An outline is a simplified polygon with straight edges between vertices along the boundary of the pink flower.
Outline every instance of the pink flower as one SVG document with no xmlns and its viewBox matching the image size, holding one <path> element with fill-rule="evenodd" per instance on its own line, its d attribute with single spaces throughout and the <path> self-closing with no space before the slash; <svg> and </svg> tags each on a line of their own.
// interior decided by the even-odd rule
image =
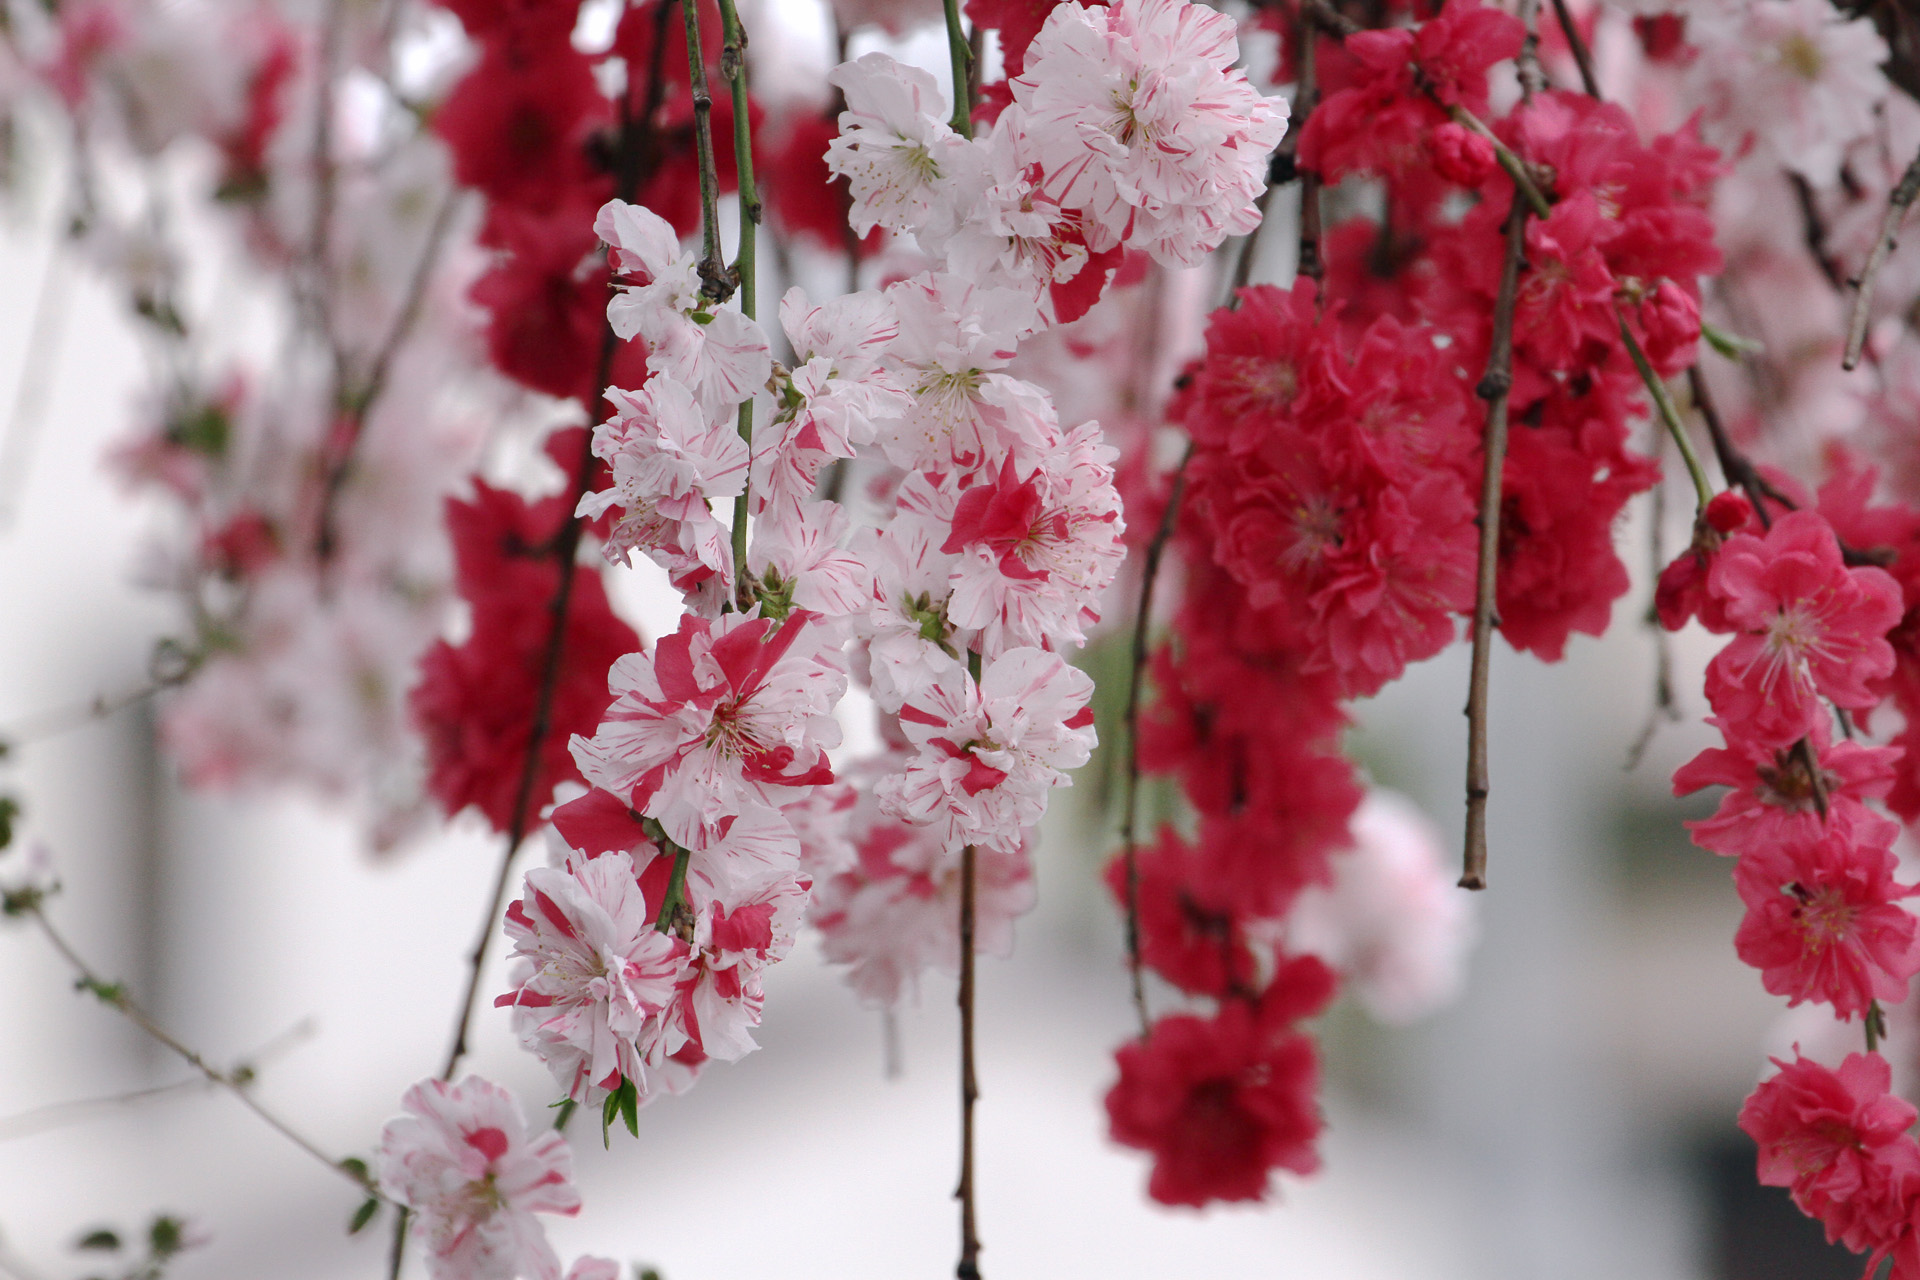
<svg viewBox="0 0 1920 1280">
<path fill-rule="evenodd" d="M 916 825 L 930 826 L 949 851 L 970 843 L 1015 851 L 1045 811 L 1048 790 L 1071 782 L 1063 771 L 1086 763 L 1094 743 L 1091 680 L 1055 654 L 1032 648 L 1015 648 L 986 662 L 978 685 L 957 661 L 923 695 L 901 708 L 901 729 L 918 750 L 902 775 L 884 780 L 876 788 L 884 811 Z"/>
<path fill-rule="evenodd" d="M 840 132 L 827 149 L 827 165 L 832 172 L 848 178 L 852 196 L 851 226 L 863 236 L 877 225 L 898 232 L 948 234 L 964 212 L 960 205 L 964 174 L 978 163 L 970 143 L 950 128 L 948 104 L 930 73 L 878 53 L 869 53 L 835 68 L 828 81 L 843 92 L 847 108 L 840 116 Z"/>
<path fill-rule="evenodd" d="M 832 781 L 825 750 L 839 744 L 840 729 L 831 712 L 847 686 L 841 657 L 813 614 L 797 609 L 783 624 L 752 614 L 729 614 L 713 621 L 685 615 L 678 633 L 661 639 L 652 654 L 630 654 L 614 664 L 608 679 L 615 698 L 594 738 L 574 737 L 573 753 L 588 781 L 617 795 L 634 795 L 637 808 L 660 821 L 670 839 L 684 847 L 700 850 L 721 837 L 726 821 L 755 807 L 776 806 L 790 788 Z"/>
<path fill-rule="evenodd" d="M 1898 903 L 1920 890 L 1894 881 L 1895 857 L 1885 845 L 1856 843 L 1850 830 L 1838 827 L 1815 836 L 1746 855 L 1735 868 L 1735 885 L 1748 909 L 1734 940 L 1740 959 L 1761 970 L 1765 989 L 1796 1004 L 1806 999 L 1829 1003 L 1843 1019 L 1865 1013 L 1871 1000 L 1894 1001 L 1904 999 L 1910 977 L 1920 969 L 1920 921 Z"/>
<path fill-rule="evenodd" d="M 1898 750 L 1849 742 L 1832 743 L 1824 724 L 1816 720 L 1811 734 L 1826 796 L 1827 812 L 1823 817 L 1815 802 L 1813 781 L 1797 751 L 1772 749 L 1745 738 L 1730 738 L 1728 747 L 1707 749 L 1676 771 L 1673 781 L 1675 795 L 1685 795 L 1715 784 L 1732 788 L 1713 817 L 1689 824 L 1696 843 L 1721 855 L 1740 856 L 1775 849 L 1792 842 L 1817 839 L 1825 825 L 1860 831 L 1857 841 L 1889 848 L 1896 833 L 1892 823 L 1869 810 L 1862 801 L 1885 798 L 1893 783 Z"/>
<path fill-rule="evenodd" d="M 1743 533 L 1729 540 L 1713 560 L 1708 589 L 1725 604 L 1725 619 L 1741 631 L 1711 663 L 1707 693 L 1729 736 L 1750 735 L 1762 743 L 1787 745 L 1804 735 L 1819 709 L 1821 695 L 1846 708 L 1866 709 L 1878 700 L 1869 683 L 1888 676 L 1895 658 L 1884 635 L 1898 623 L 1904 610 L 1899 587 L 1886 572 L 1872 567 L 1848 569 L 1829 524 L 1818 514 L 1802 510 L 1782 515 L 1763 538 Z"/>
<path fill-rule="evenodd" d="M 671 1002 L 677 981 L 688 962 L 688 945 L 676 936 L 656 931 L 656 908 L 642 894 L 632 857 L 615 852 L 598 857 L 569 856 L 564 865 L 528 871 L 525 896 L 508 907 L 505 926 L 518 966 L 514 989 L 494 1001 L 516 1011 L 516 1029 L 524 1045 L 547 1064 L 570 1098 L 589 1102 L 593 1090 L 615 1090 L 623 1077 L 643 1086 L 648 1046 L 639 1043 L 649 1021 Z"/>
<path fill-rule="evenodd" d="M 574 1215 L 581 1201 L 572 1183 L 571 1155 L 563 1136 L 549 1129 L 530 1136 L 519 1108 L 507 1089 L 472 1075 L 457 1084 L 428 1079 L 411 1088 L 402 1101 L 407 1114 L 386 1124 L 377 1158 L 382 1191 L 414 1212 L 414 1231 L 428 1246 L 428 1269 L 435 1280 L 560 1280 L 560 1264 L 535 1213 Z"/>
<path fill-rule="evenodd" d="M 1123 243 L 1170 265 L 1195 266 L 1228 235 L 1245 234 L 1260 220 L 1254 200 L 1264 185 L 1268 158 L 1285 133 L 1288 109 L 1283 100 L 1262 97 L 1234 65 L 1238 54 L 1233 18 L 1187 0 L 1120 0 L 1108 6 L 1064 3 L 1054 9 L 1027 51 L 1024 73 L 1010 83 L 1016 105 L 1004 113 L 998 127 L 1014 132 L 1022 159 L 1040 167 L 1042 190 L 1061 207 L 1086 212 L 1088 249 L 1098 252 Z"/>
<path fill-rule="evenodd" d="M 1879 1054 L 1850 1054 L 1836 1071 L 1802 1057 L 1789 1064 L 1774 1058 L 1778 1073 L 1758 1086 L 1742 1108 L 1738 1124 L 1759 1146 L 1758 1179 L 1763 1185 L 1789 1187 L 1800 1210 L 1824 1222 L 1828 1239 L 1855 1251 L 1873 1249 L 1875 1265 L 1882 1254 L 1912 1233 L 1910 1220 L 1920 1196 L 1920 1146 L 1907 1132 L 1917 1116 L 1914 1107 L 1890 1093 L 1890 1065 Z"/>
<path fill-rule="evenodd" d="M 727 531 L 711 513 L 710 499 L 735 497 L 746 490 L 749 451 L 731 422 L 711 419 L 684 385 L 671 378 L 655 376 L 637 394 L 616 387 L 606 390 L 616 414 L 594 430 L 593 453 L 611 464 L 613 487 L 583 495 L 574 514 L 594 518 L 614 507 L 625 509 L 608 536 L 603 552 L 611 563 L 629 564 L 632 549 L 642 549 L 671 570 L 678 559 L 689 557 L 723 576 L 732 570 Z"/>
</svg>

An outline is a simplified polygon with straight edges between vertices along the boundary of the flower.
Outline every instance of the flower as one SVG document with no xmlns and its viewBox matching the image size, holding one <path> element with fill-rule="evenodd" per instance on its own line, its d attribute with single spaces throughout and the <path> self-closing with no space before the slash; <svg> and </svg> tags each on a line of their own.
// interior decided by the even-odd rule
<svg viewBox="0 0 1920 1280">
<path fill-rule="evenodd" d="M 428 1246 L 428 1269 L 434 1280 L 560 1280 L 560 1264 L 535 1213 L 574 1215 L 582 1202 L 572 1182 L 571 1154 L 562 1135 L 548 1128 L 530 1136 L 518 1106 L 508 1090 L 475 1075 L 454 1084 L 430 1078 L 412 1087 L 402 1100 L 406 1115 L 387 1122 L 378 1154 L 380 1184 L 385 1194 L 414 1211 L 413 1230 Z"/>
</svg>

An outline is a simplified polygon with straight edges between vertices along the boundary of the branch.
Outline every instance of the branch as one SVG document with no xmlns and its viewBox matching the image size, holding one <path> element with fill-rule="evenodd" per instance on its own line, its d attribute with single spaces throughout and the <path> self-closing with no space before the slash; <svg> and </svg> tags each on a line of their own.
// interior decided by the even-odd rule
<svg viewBox="0 0 1920 1280">
<path fill-rule="evenodd" d="M 1165 508 L 1145 553 L 1139 600 L 1132 639 L 1129 686 L 1123 717 L 1126 754 L 1121 832 L 1126 880 L 1126 934 L 1132 1000 L 1145 1038 L 1151 1023 L 1143 985 L 1139 922 L 1139 881 L 1136 818 L 1139 777 L 1137 730 L 1141 686 L 1146 664 L 1152 600 L 1163 553 L 1175 529 L 1185 486 L 1187 469 L 1195 450 L 1190 441 L 1173 476 Z"/>
<path fill-rule="evenodd" d="M 25 909 L 55 949 L 79 975 L 78 987 L 89 992 L 106 1005 L 118 1011 L 143 1032 L 192 1066 L 209 1083 L 229 1092 L 270 1127 L 370 1197 L 383 1198 L 376 1181 L 329 1155 L 256 1100 L 247 1088 L 253 1077 L 251 1069 L 219 1070 L 159 1024 L 125 992 L 124 984 L 106 981 L 93 970 L 49 920 L 37 901 Z"/>
<path fill-rule="evenodd" d="M 1296 274 L 1313 279 L 1317 292 L 1324 275 L 1320 197 L 1321 178 L 1316 170 L 1299 170 L 1301 198 Z M 1300 107 L 1299 121 L 1290 132 L 1295 139 L 1295 153 L 1297 157 L 1297 129 L 1303 129 L 1318 101 L 1317 62 L 1314 28 L 1303 10 L 1296 27 L 1298 78 L 1296 99 Z M 1250 265 L 1253 245 L 1250 240 L 1246 257 Z"/>
<path fill-rule="evenodd" d="M 1861 359 L 1867 332 L 1871 302 L 1877 276 L 1896 245 L 1896 234 L 1909 209 L 1920 194 L 1920 154 L 1916 154 L 1890 195 L 1888 208 L 1883 218 L 1879 235 L 1860 275 L 1855 282 L 1858 290 L 1851 313 L 1842 368 L 1849 371 L 1857 367 Z"/>
<path fill-rule="evenodd" d="M 731 277 L 738 284 L 741 313 L 749 319 L 756 319 L 756 229 L 763 216 L 754 173 L 745 58 L 747 39 L 733 0 L 719 0 L 724 36 L 722 71 L 730 86 L 733 114 L 734 136 L 733 141 L 738 191 L 738 249 Z M 747 570 L 747 537 L 752 494 L 751 476 L 734 502 L 731 544 L 735 577 L 735 604 L 743 610 L 751 606 Z M 749 396 L 738 408 L 737 433 L 751 451 L 753 430 L 753 396 Z"/>
<path fill-rule="evenodd" d="M 703 294 L 714 302 L 724 301 L 733 292 L 733 285 L 726 272 L 719 241 L 718 179 L 711 133 L 712 101 L 708 85 L 696 0 L 680 0 L 684 21 L 692 101 L 695 117 L 694 130 L 701 196 L 703 251 L 699 272 L 703 282 Z"/>
<path fill-rule="evenodd" d="M 1557 21 L 1571 49 L 1578 68 L 1584 90 L 1590 96 L 1597 100 L 1603 100 L 1589 50 L 1572 17 L 1564 0 L 1552 0 Z"/>
<path fill-rule="evenodd" d="M 973 52 L 962 25 L 958 0 L 944 0 L 944 16 L 950 59 L 953 94 L 953 108 L 950 124 L 954 131 L 964 138 L 972 138 L 971 112 L 973 107 Z"/>
<path fill-rule="evenodd" d="M 1698 512 L 1703 512 L 1714 495 L 1713 488 L 1692 445 L 1664 383 L 1658 376 L 1631 330 L 1623 312 L 1616 300 L 1616 316 L 1623 342 L 1662 421 L 1681 453 L 1695 490 Z"/>
<path fill-rule="evenodd" d="M 1512 371 L 1512 334 L 1519 276 L 1525 249 L 1525 227 L 1529 209 L 1516 194 L 1507 217 L 1505 254 L 1495 307 L 1488 366 L 1476 392 L 1489 403 L 1483 440 L 1483 473 L 1478 517 L 1479 541 L 1468 705 L 1469 732 L 1463 872 L 1458 885 L 1471 890 L 1485 889 L 1487 853 L 1485 814 L 1490 789 L 1487 718 L 1492 632 L 1495 621 L 1503 469 L 1506 450 Z"/>
</svg>

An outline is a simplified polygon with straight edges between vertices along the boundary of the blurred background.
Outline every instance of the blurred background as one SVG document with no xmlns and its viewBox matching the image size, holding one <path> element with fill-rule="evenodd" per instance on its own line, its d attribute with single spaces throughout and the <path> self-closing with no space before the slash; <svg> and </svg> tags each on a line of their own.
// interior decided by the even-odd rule
<svg viewBox="0 0 1920 1280">
<path fill-rule="evenodd" d="M 1414 1026 L 1381 1027 L 1349 999 L 1321 1018 L 1328 1122 L 1319 1177 L 1283 1179 L 1269 1204 L 1194 1214 L 1148 1203 L 1143 1156 L 1109 1144 L 1101 1101 L 1131 1023 L 1119 922 L 1097 878 L 1111 847 L 1098 759 L 1056 806 L 1038 858 L 1039 907 L 1020 923 L 1016 956 L 981 968 L 980 1210 L 984 1272 L 997 1280 L 1100 1276 L 1729 1280 L 1857 1274 L 1776 1191 L 1754 1187 L 1752 1150 L 1733 1119 L 1765 1060 L 1799 1035 L 1730 946 L 1740 910 L 1724 864 L 1689 845 L 1666 778 L 1710 739 L 1697 696 L 1655 731 L 1637 769 L 1624 767 L 1651 714 L 1655 670 L 1643 552 L 1622 551 L 1643 577 L 1601 642 L 1579 637 L 1554 669 L 1498 650 L 1493 675 L 1492 865 L 1461 998 Z M 143 392 L 142 351 L 121 299 L 63 251 L 51 196 L 19 203 L 0 243 L 0 414 L 10 414 L 0 479 L 0 732 L 21 742 L 0 773 L 28 808 L 22 832 L 54 853 L 64 889 L 48 911 L 90 960 L 213 1062 L 257 1062 L 258 1096 L 333 1153 L 368 1157 L 401 1092 L 440 1061 L 497 856 L 497 839 L 473 823 L 375 860 L 348 818 L 294 794 L 190 796 L 157 754 L 149 703 L 94 717 L 88 704 L 142 687 L 153 640 L 177 624 L 166 597 L 135 585 L 135 549 L 159 516 L 101 469 Z M 642 1112 L 640 1137 L 603 1150 L 585 1116 L 571 1131 L 586 1212 L 551 1229 L 563 1259 L 588 1251 L 658 1268 L 666 1280 L 901 1280 L 950 1274 L 956 1241 L 956 1042 L 952 983 L 930 978 L 914 1006 L 890 1021 L 861 1008 L 808 941 L 770 973 L 761 1051 Z M 52 1280 L 91 1274 L 74 1242 L 99 1225 L 135 1232 L 157 1212 L 183 1215 L 206 1242 L 180 1258 L 174 1276 L 300 1280 L 383 1275 L 390 1222 L 349 1238 L 353 1192 L 88 996 L 36 931 L 0 926 L 0 1276 Z M 1352 745 L 1377 782 L 1413 797 L 1458 855 L 1467 653 L 1457 648 L 1357 709 Z M 481 1011 L 471 1066 L 537 1106 L 553 1086 L 492 1008 Z M 1673 640 L 1674 687 L 1695 690 L 1710 649 L 1695 632 Z M 675 607 L 659 587 L 636 586 L 627 604 L 651 635 L 670 627 Z M 1646 548 L 1652 515 L 1643 506 L 1618 534 L 1622 548 Z M 507 986 L 498 948 L 487 995 Z"/>
</svg>

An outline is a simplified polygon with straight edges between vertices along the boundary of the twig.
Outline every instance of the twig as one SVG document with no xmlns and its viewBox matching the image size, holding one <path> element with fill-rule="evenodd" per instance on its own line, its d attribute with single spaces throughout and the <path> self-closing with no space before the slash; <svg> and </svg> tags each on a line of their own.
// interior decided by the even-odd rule
<svg viewBox="0 0 1920 1280">
<path fill-rule="evenodd" d="M 746 65 L 747 38 L 733 0 L 719 0 L 724 38 L 721 69 L 730 86 L 733 112 L 733 141 L 738 191 L 738 246 L 732 276 L 739 289 L 740 310 L 747 319 L 756 319 L 756 229 L 763 216 L 754 173 Z M 747 568 L 747 538 L 753 486 L 750 478 L 734 502 L 731 542 L 736 587 L 735 603 L 743 610 L 751 606 Z M 750 395 L 737 409 L 737 434 L 751 449 L 753 430 L 753 399 Z"/>
<path fill-rule="evenodd" d="M 1727 482 L 1742 489 L 1750 499 L 1763 528 L 1770 528 L 1772 518 L 1766 503 L 1771 501 L 1790 509 L 1795 506 L 1792 500 L 1762 475 L 1754 465 L 1732 442 L 1703 375 L 1696 364 L 1688 370 L 1689 389 L 1694 403 L 1707 427 L 1717 460 Z"/>
<path fill-rule="evenodd" d="M 1827 249 L 1828 234 L 1823 220 L 1815 203 L 1814 192 L 1809 182 L 1798 173 L 1788 172 L 1787 176 L 1802 217 L 1803 242 L 1814 262 L 1830 285 L 1838 292 L 1843 288 L 1843 281 L 1839 271 Z"/>
<path fill-rule="evenodd" d="M 1589 50 L 1572 17 L 1564 0 L 1552 0 L 1557 21 L 1572 51 L 1586 93 L 1597 100 L 1602 99 Z"/>
<path fill-rule="evenodd" d="M 1132 1000 L 1139 1019 L 1143 1038 L 1148 1034 L 1151 1022 L 1144 989 L 1139 924 L 1139 878 L 1136 816 L 1139 779 L 1138 746 L 1138 715 L 1141 689 L 1146 664 L 1152 600 L 1163 553 L 1175 529 L 1194 446 L 1190 441 L 1173 476 L 1165 508 L 1145 552 L 1139 600 L 1132 638 L 1129 686 L 1123 717 L 1126 748 L 1121 834 L 1126 881 L 1126 935 Z"/>
<path fill-rule="evenodd" d="M 578 570 L 577 553 L 585 525 L 578 515 L 570 515 L 550 548 L 560 575 L 554 596 L 535 709 L 506 842 L 479 935 L 469 959 L 470 971 L 456 1026 L 440 1078 L 450 1080 L 467 1052 L 466 1040 L 487 956 L 509 885 L 513 863 L 530 822 L 534 786 L 539 774 L 542 748 L 551 725 L 573 587 Z M 654 163 L 653 126 L 662 92 L 661 62 L 657 55 L 651 69 L 645 112 L 636 120 L 631 114 L 630 99 L 623 95 L 616 173 L 619 199 L 630 199 L 639 186 L 642 166 Z M 608 382 L 619 342 L 610 325 L 603 324 L 598 364 L 593 385 L 581 395 L 589 421 L 594 420 L 600 395 Z M 595 466 L 590 432 L 577 463 L 569 512 L 592 486 Z M 405 1214 L 398 1223 L 391 1276 L 397 1280 L 404 1251 Z"/>
<path fill-rule="evenodd" d="M 1856 368 L 1861 358 L 1868 328 L 1870 307 L 1877 276 L 1896 245 L 1896 234 L 1908 210 L 1920 194 L 1920 154 L 1916 154 L 1890 195 L 1888 208 L 1883 218 L 1879 235 L 1865 265 L 1856 281 L 1857 292 L 1850 318 L 1842 366 L 1846 371 Z"/>
<path fill-rule="evenodd" d="M 1525 250 L 1525 226 L 1529 208 L 1516 195 L 1507 217 L 1505 254 L 1496 302 L 1487 370 L 1476 391 L 1489 404 L 1483 439 L 1483 472 L 1478 518 L 1479 541 L 1468 705 L 1469 732 L 1463 872 L 1458 885 L 1471 890 L 1485 889 L 1487 852 L 1485 812 L 1490 789 L 1487 712 L 1492 636 L 1495 619 L 1503 470 L 1506 451 L 1513 354 L 1512 335 L 1519 274 Z"/>
<path fill-rule="evenodd" d="M 209 1064 L 203 1057 L 160 1025 L 126 993 L 123 984 L 106 982 L 93 970 L 49 920 L 40 904 L 34 904 L 26 909 L 55 949 L 79 975 L 79 986 L 121 1014 L 150 1037 L 184 1060 L 211 1084 L 229 1092 L 270 1127 L 338 1175 L 351 1182 L 364 1193 L 377 1198 L 381 1194 L 376 1182 L 330 1155 L 256 1100 L 247 1087 L 252 1078 L 251 1071 L 223 1071 Z"/>
<path fill-rule="evenodd" d="M 417 322 L 433 274 L 464 192 L 451 183 L 433 220 L 400 308 L 377 352 L 362 387 L 344 397 L 347 420 L 344 431 L 329 434 L 314 552 L 323 565 L 330 561 L 337 546 L 338 532 L 336 527 L 338 498 L 351 471 L 352 457 L 364 432 L 366 422 L 384 390 L 395 358 Z"/>
<path fill-rule="evenodd" d="M 1695 491 L 1698 511 L 1704 511 L 1714 495 L 1712 486 L 1699 459 L 1688 438 L 1683 424 L 1664 383 L 1653 368 L 1616 303 L 1616 316 L 1623 342 L 1662 421 L 1678 448 L 1686 465 Z"/>
<path fill-rule="evenodd" d="M 979 1280 L 978 1256 L 981 1249 L 977 1228 L 974 1183 L 974 1109 L 979 1096 L 975 1068 L 974 1045 L 974 998 L 975 962 L 974 950 L 976 849 L 971 843 L 962 850 L 959 938 L 960 962 L 958 1001 L 961 1026 L 961 1098 L 962 1108 L 961 1169 L 955 1195 L 961 1206 L 961 1241 L 956 1280 Z"/>
<path fill-rule="evenodd" d="M 972 49 L 963 28 L 958 0 L 944 0 L 943 6 L 950 61 L 953 95 L 953 106 L 950 124 L 954 131 L 965 138 L 972 138 L 971 112 L 973 108 Z"/>
<path fill-rule="evenodd" d="M 696 0 L 681 0 L 690 77 L 690 89 L 695 120 L 694 132 L 701 198 L 703 255 L 699 268 L 705 296 L 716 303 L 731 296 L 733 286 L 727 276 L 720 246 L 718 207 L 718 179 L 711 133 L 712 101 L 708 85 Z"/>
<path fill-rule="evenodd" d="M 1303 169 L 1299 171 L 1301 196 L 1296 274 L 1313 279 L 1318 294 L 1324 273 L 1320 195 L 1321 179 L 1317 170 Z M 1313 26 L 1303 11 L 1296 26 L 1298 81 L 1296 96 L 1300 116 L 1290 132 L 1295 139 L 1295 154 L 1297 158 L 1297 130 L 1304 128 L 1318 100 L 1316 42 Z M 1249 240 L 1247 259 L 1252 259 L 1253 241 Z"/>
<path fill-rule="evenodd" d="M 955 1196 L 961 1207 L 961 1240 L 955 1280 L 980 1280 L 978 1257 L 982 1247 L 978 1235 L 974 1180 L 975 1108 L 979 1095 L 975 1061 L 975 937 L 977 858 L 975 845 L 969 844 L 962 849 L 959 924 L 960 967 L 957 1000 L 960 1015 L 961 1165 Z M 981 654 L 968 652 L 969 675 L 977 687 L 981 670 Z"/>
</svg>

